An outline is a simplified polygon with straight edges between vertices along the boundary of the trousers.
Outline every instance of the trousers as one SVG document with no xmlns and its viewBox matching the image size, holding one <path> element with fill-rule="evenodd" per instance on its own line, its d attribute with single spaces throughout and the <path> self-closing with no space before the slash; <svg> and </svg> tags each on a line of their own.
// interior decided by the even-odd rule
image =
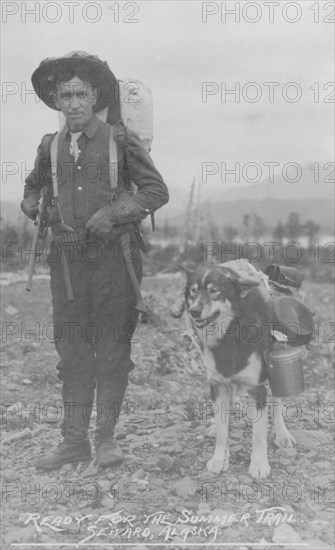
<svg viewBox="0 0 335 550">
<path fill-rule="evenodd" d="M 98 376 L 113 379 L 123 378 L 135 367 L 130 357 L 132 337 L 138 323 L 138 313 L 135 307 L 136 300 L 127 269 L 119 243 L 99 243 L 95 242 L 79 247 L 66 247 L 67 262 L 75 300 L 68 301 L 59 247 L 52 242 L 48 256 L 48 263 L 50 267 L 55 346 L 60 358 L 57 368 L 59 380 L 72 379 L 78 375 L 88 380 Z M 131 251 L 135 273 L 140 283 L 142 276 L 142 263 L 139 250 L 133 247 Z"/>
</svg>

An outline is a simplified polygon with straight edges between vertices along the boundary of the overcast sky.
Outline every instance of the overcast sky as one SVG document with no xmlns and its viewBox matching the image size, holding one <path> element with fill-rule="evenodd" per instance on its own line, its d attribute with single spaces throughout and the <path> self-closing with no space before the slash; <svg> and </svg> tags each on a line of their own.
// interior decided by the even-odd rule
<svg viewBox="0 0 335 550">
<path fill-rule="evenodd" d="M 314 2 L 304 1 L 289 7 L 285 1 L 274 7 L 274 22 L 269 22 L 271 9 L 262 2 L 248 2 L 163 1 L 130 2 L 71 2 L 59 2 L 57 11 L 53 2 L 2 2 L 2 70 L 3 90 L 7 91 L 2 100 L 2 163 L 13 162 L 31 167 L 42 135 L 57 130 L 57 114 L 30 94 L 22 101 L 20 89 L 31 88 L 30 77 L 43 58 L 61 55 L 77 49 L 95 54 L 107 61 L 118 78 L 127 75 L 138 78 L 152 88 L 154 99 L 154 138 L 152 156 L 158 168 L 164 176 L 171 192 L 170 208 L 177 209 L 184 206 L 193 176 L 201 178 L 203 162 L 228 164 L 277 161 L 283 164 L 293 161 L 301 164 L 331 161 L 333 156 L 333 103 L 325 103 L 335 88 L 326 84 L 333 81 L 333 46 L 334 24 L 323 21 L 331 18 L 331 5 L 321 1 L 318 15 Z M 231 89 L 238 82 L 247 95 L 236 102 L 232 97 L 223 103 L 219 91 L 207 97 L 207 103 L 202 96 L 203 82 L 213 82 L 213 93 L 224 83 Z M 22 177 L 18 173 L 2 183 L 2 200 L 19 201 L 23 189 Z M 202 194 L 226 190 L 228 184 L 220 183 L 220 173 L 208 178 Z M 235 4 L 240 12 L 240 23 L 231 14 L 224 23 L 220 10 Z M 261 91 L 261 101 L 251 102 L 257 89 L 244 85 L 255 81 Z M 273 102 L 269 102 L 269 86 L 264 86 L 263 82 L 276 82 Z M 290 102 L 300 90 L 302 95 L 298 102 Z M 10 96 L 10 83 L 14 83 L 11 89 L 19 90 Z M 25 13 L 35 7 L 36 14 Z M 297 83 L 292 87 L 285 86 L 291 82 Z M 73 22 L 69 21 L 73 9 Z M 300 18 L 296 23 L 288 22 Z"/>
</svg>

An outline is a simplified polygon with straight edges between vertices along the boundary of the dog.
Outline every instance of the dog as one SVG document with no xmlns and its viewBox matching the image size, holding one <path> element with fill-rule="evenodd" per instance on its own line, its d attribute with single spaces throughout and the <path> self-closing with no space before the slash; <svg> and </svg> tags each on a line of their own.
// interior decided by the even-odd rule
<svg viewBox="0 0 335 550">
<path fill-rule="evenodd" d="M 251 395 L 253 405 L 257 410 L 257 420 L 253 422 L 251 458 L 249 472 L 253 478 L 262 479 L 269 476 L 270 470 L 267 453 L 267 438 L 268 416 L 267 390 L 264 384 L 267 380 L 267 367 L 264 355 L 264 349 L 269 343 L 269 331 L 263 329 L 269 326 L 269 309 L 266 297 L 256 277 L 242 275 L 223 264 L 208 266 L 202 266 L 194 271 L 187 270 L 187 283 L 184 295 L 187 315 L 191 321 L 201 350 L 211 391 L 211 397 L 215 402 L 215 422 L 216 442 L 214 454 L 207 464 L 207 471 L 217 474 L 228 469 L 229 465 L 228 432 L 232 395 L 247 392 Z M 274 429 L 276 434 L 275 441 L 277 446 L 291 447 L 296 442 L 285 426 L 280 398 L 272 397 Z"/>
</svg>

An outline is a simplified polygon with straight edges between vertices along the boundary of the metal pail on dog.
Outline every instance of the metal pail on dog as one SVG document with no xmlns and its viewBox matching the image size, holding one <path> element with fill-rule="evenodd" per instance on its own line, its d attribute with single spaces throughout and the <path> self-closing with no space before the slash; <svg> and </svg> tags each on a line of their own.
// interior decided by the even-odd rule
<svg viewBox="0 0 335 550">
<path fill-rule="evenodd" d="M 280 397 L 285 397 L 295 395 L 304 391 L 303 357 L 305 352 L 305 348 L 296 348 L 286 345 L 276 349 L 272 350 L 268 353 L 266 358 L 268 367 L 269 381 L 273 396 Z"/>
</svg>

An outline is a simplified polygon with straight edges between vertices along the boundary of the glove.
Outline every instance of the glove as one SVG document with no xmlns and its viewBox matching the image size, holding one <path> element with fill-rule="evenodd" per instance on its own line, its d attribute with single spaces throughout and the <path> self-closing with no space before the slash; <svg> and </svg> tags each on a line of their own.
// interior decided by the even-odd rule
<svg viewBox="0 0 335 550">
<path fill-rule="evenodd" d="M 90 217 L 85 226 L 89 230 L 91 234 L 101 237 L 107 236 L 114 229 L 116 225 L 112 218 L 110 206 L 109 204 L 100 209 L 96 212 Z"/>
<path fill-rule="evenodd" d="M 31 195 L 21 201 L 21 209 L 25 215 L 34 221 L 35 221 L 37 215 L 39 211 L 38 201 L 38 197 L 34 196 L 36 195 Z"/>
<path fill-rule="evenodd" d="M 115 226 L 131 225 L 130 222 L 140 222 L 142 218 L 141 218 L 137 204 L 129 195 L 126 191 L 120 193 L 115 201 L 110 202 L 93 214 L 86 224 L 86 228 L 90 230 L 94 234 L 106 235 L 110 233 Z M 127 231 L 119 230 L 123 233 Z"/>
<path fill-rule="evenodd" d="M 107 241 L 115 241 L 123 234 L 133 228 L 133 224 L 126 222 L 140 221 L 140 218 L 137 211 L 136 205 L 125 191 L 119 195 L 116 201 L 111 202 L 106 205 L 93 214 L 87 222 L 85 227 L 88 229 L 91 235 L 96 236 Z"/>
<path fill-rule="evenodd" d="M 90 236 L 94 236 L 106 241 L 115 241 L 120 238 L 120 236 L 134 228 L 133 227 L 133 224 L 129 223 L 129 224 L 107 226 L 107 224 L 97 224 L 93 222 L 91 224 L 90 222 L 92 218 L 90 218 L 86 225 L 87 230 L 88 228 Z"/>
</svg>

